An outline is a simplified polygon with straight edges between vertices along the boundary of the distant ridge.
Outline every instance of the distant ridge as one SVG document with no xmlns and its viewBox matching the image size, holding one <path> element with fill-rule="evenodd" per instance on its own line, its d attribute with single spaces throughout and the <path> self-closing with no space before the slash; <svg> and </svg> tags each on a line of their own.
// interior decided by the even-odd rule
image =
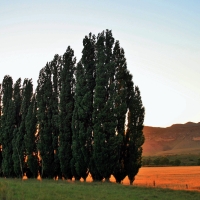
<svg viewBox="0 0 200 200">
<path fill-rule="evenodd" d="M 196 123 L 192 122 L 188 122 L 184 124 L 175 124 L 170 127 L 178 126 L 189 127 L 193 127 L 196 126 L 194 127 L 200 126 L 200 122 Z"/>
<path fill-rule="evenodd" d="M 143 155 L 146 156 L 163 155 L 182 154 L 193 153 L 195 154 L 200 153 L 200 122 L 196 123 L 190 122 L 188 122 L 184 124 L 173 124 L 172 126 L 164 128 L 158 127 L 145 126 L 143 130 L 145 138 L 145 142 L 143 146 Z"/>
<path fill-rule="evenodd" d="M 189 127 L 194 126 L 200 126 L 200 122 L 196 123 L 192 122 L 187 122 L 183 124 L 179 123 L 181 124 L 172 124 L 171 126 L 167 127 L 162 127 L 148 126 L 144 126 L 146 127 L 159 128 L 163 128 L 161 129 L 166 128 L 167 128 L 179 126 L 191 126 Z"/>
</svg>

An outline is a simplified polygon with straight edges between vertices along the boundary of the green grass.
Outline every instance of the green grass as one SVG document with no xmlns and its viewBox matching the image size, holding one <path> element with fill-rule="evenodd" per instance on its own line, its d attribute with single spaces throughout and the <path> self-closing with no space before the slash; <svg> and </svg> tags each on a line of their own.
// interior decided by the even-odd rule
<svg viewBox="0 0 200 200">
<path fill-rule="evenodd" d="M 200 199 L 200 192 L 183 191 L 176 191 L 168 189 L 152 188 L 129 186 L 122 185 L 111 183 L 98 183 L 94 182 L 92 183 L 70 182 L 59 180 L 61 181 L 45 180 L 40 181 L 34 180 L 30 180 L 23 181 L 16 179 L 0 179 L 0 200 L 31 200 L 29 199 L 38 200 L 55 200 L 53 199 L 62 200 L 99 200 L 103 199 L 114 200 L 128 199 L 141 200 L 159 200 L 157 199 L 166 200 L 172 200 L 170 199 L 179 200 L 195 200 Z"/>
</svg>

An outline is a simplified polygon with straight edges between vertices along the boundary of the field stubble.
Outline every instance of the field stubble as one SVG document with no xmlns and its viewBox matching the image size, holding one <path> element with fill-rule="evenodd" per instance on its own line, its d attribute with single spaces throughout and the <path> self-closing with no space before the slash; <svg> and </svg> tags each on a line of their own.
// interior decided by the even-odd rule
<svg viewBox="0 0 200 200">
<path fill-rule="evenodd" d="M 175 166 L 173 167 L 141 167 L 139 171 L 135 178 L 135 180 L 133 184 L 136 186 L 155 187 L 161 188 L 165 188 L 177 190 L 192 190 L 199 191 L 200 193 L 200 166 Z M 122 184 L 127 185 L 129 185 L 129 180 L 127 176 L 122 182 Z M 89 175 L 86 181 L 88 182 L 92 182 L 91 176 Z M 115 179 L 112 175 L 110 179 L 111 182 L 115 182 Z"/>
<path fill-rule="evenodd" d="M 140 186 L 155 187 L 168 188 L 178 190 L 193 190 L 200 191 L 200 166 L 180 166 L 176 167 L 142 167 L 136 177 L 134 183 L 134 185 Z M 123 180 L 123 184 L 129 184 L 129 181 L 127 177 Z M 111 177 L 111 181 L 115 181 L 113 177 Z"/>
</svg>

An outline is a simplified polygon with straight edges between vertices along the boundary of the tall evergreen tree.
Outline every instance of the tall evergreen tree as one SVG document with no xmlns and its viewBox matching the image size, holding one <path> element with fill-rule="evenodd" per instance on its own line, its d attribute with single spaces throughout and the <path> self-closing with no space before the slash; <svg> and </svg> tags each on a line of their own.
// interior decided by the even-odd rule
<svg viewBox="0 0 200 200">
<path fill-rule="evenodd" d="M 23 177 L 23 171 L 26 170 L 26 155 L 24 137 L 26 133 L 25 122 L 25 121 L 28 110 L 31 100 L 33 93 L 33 87 L 32 80 L 26 79 L 25 79 L 23 83 L 22 94 L 21 113 L 21 122 L 18 130 L 15 134 L 13 142 L 13 153 L 14 169 L 17 176 L 22 175 Z"/>
<path fill-rule="evenodd" d="M 28 169 L 30 170 L 31 174 L 27 174 L 27 176 L 36 178 L 38 174 L 39 166 L 38 154 L 37 145 L 38 136 L 37 131 L 37 119 L 36 115 L 37 111 L 37 107 L 36 102 L 35 95 L 34 95 L 31 100 L 30 106 L 29 106 L 25 121 L 25 123 L 26 133 L 24 137 L 26 153 L 27 155 L 27 161 Z"/>
<path fill-rule="evenodd" d="M 127 98 L 128 90 L 126 82 L 127 73 L 127 68 L 126 61 L 124 53 L 124 51 L 120 46 L 119 41 L 115 41 L 115 46 L 113 52 L 113 60 L 115 64 L 116 68 L 115 69 L 115 103 L 114 101 L 115 107 L 115 114 L 117 121 L 116 131 L 118 139 L 119 144 L 118 147 L 118 162 L 115 166 L 115 168 L 113 172 L 113 174 L 116 180 L 116 182 L 121 183 L 121 181 L 125 178 L 127 174 L 125 165 L 127 157 L 127 147 L 126 143 L 125 126 L 125 122 L 127 110 L 128 110 L 127 105 Z"/>
<path fill-rule="evenodd" d="M 41 160 L 41 173 L 42 177 L 44 177 L 53 178 L 54 174 L 54 151 L 53 144 L 52 123 L 52 92 L 51 69 L 49 63 L 47 63 L 45 67 L 40 71 L 38 82 L 37 91 L 37 97 L 36 95 L 38 110 L 37 114 L 38 120 L 38 125 L 39 123 L 38 130 L 38 148 Z"/>
<path fill-rule="evenodd" d="M 59 153 L 60 165 L 63 178 L 64 177 L 68 179 L 72 179 L 72 171 L 71 167 L 72 153 L 72 118 L 74 106 L 74 82 L 75 84 L 74 76 L 75 64 L 76 60 L 74 57 L 74 52 L 69 46 L 63 56 L 63 67 L 61 73 L 61 84 L 60 101 L 59 108 L 60 112 L 59 123 L 60 132 L 59 137 Z"/>
<path fill-rule="evenodd" d="M 83 140 L 85 142 L 86 128 L 84 125 L 84 121 L 86 117 L 85 112 L 84 106 L 82 102 L 85 94 L 86 94 L 86 81 L 84 75 L 84 70 L 81 62 L 80 61 L 77 65 L 75 74 L 76 78 L 76 83 L 75 94 L 74 98 L 75 102 L 73 113 L 72 124 L 72 130 L 73 134 L 72 139 L 72 153 L 73 157 L 72 164 L 72 168 L 75 168 L 73 172 L 76 179 L 80 179 L 81 176 L 85 181 L 89 171 L 88 168 L 88 162 L 85 162 L 84 157 L 85 143 L 83 144 Z"/>
<path fill-rule="evenodd" d="M 75 107 L 73 117 L 73 122 L 76 123 L 72 126 L 76 129 L 74 133 L 76 135 L 77 143 L 76 149 L 73 148 L 73 152 L 75 152 L 74 158 L 76 163 L 76 169 L 78 174 L 84 179 L 86 179 L 90 167 L 90 172 L 95 180 L 95 172 L 92 168 L 92 164 L 91 159 L 93 149 L 92 146 L 93 141 L 92 140 L 92 136 L 93 126 L 92 122 L 93 104 L 94 90 L 95 84 L 96 64 L 96 60 L 95 45 L 96 41 L 95 36 L 90 33 L 89 36 L 85 36 L 83 40 L 83 46 L 81 62 L 78 65 L 76 71 L 76 79 L 75 102 Z"/>
<path fill-rule="evenodd" d="M 53 61 L 51 63 L 52 82 L 52 97 L 51 101 L 52 107 L 52 131 L 54 155 L 54 176 L 61 176 L 60 165 L 60 163 L 58 155 L 58 147 L 59 129 L 59 110 L 58 105 L 60 89 L 61 85 L 60 81 L 61 65 L 62 63 L 61 58 L 60 56 L 56 54 L 54 57 Z"/>
<path fill-rule="evenodd" d="M 12 145 L 13 133 L 15 125 L 15 113 L 14 104 L 12 100 L 12 96 L 13 90 L 12 86 L 13 82 L 12 78 L 10 76 L 6 75 L 3 80 L 2 87 L 2 96 L 3 94 L 2 103 L 2 107 L 1 126 L 1 130 L 0 135 L 1 133 L 1 137 L 2 151 L 2 169 L 3 175 L 7 177 L 11 177 L 14 176 L 13 163 L 12 158 L 12 154 L 13 150 Z"/>
<path fill-rule="evenodd" d="M 144 142 L 143 127 L 144 118 L 145 110 L 143 106 L 140 94 L 140 90 L 139 90 L 138 86 L 134 87 L 133 84 L 132 80 L 128 79 L 130 80 L 128 88 L 129 89 L 128 104 L 128 120 L 126 136 L 127 140 L 127 152 L 128 156 L 127 165 L 127 174 L 130 181 L 131 186 L 132 185 L 135 178 L 135 176 L 138 172 L 141 166 L 142 162 L 142 146 Z M 131 77 L 132 78 L 133 77 L 129 75 L 129 77 Z"/>
<path fill-rule="evenodd" d="M 21 78 L 19 78 L 14 85 L 13 92 L 13 99 L 15 107 L 15 128 L 19 128 L 21 123 L 21 112 L 22 96 L 21 80 Z"/>
<path fill-rule="evenodd" d="M 13 161 L 13 165 L 15 173 L 18 177 L 23 176 L 23 171 L 22 162 L 20 158 L 19 149 L 18 139 L 20 124 L 21 126 L 21 111 L 22 97 L 21 78 L 19 78 L 14 85 L 13 95 L 13 99 L 15 110 L 15 128 L 14 128 L 12 144 L 13 148 L 13 152 L 12 157 Z"/>
<path fill-rule="evenodd" d="M 115 70 L 115 66 L 112 59 L 112 48 L 114 43 L 114 39 L 111 31 L 107 30 L 98 35 L 97 42 L 97 61 L 96 82 L 94 100 L 94 110 L 93 114 L 94 124 L 94 154 L 95 164 L 101 176 L 108 180 L 113 172 L 113 171 L 118 159 L 117 151 L 118 145 L 118 139 L 116 135 L 116 117 L 114 111 L 114 97 L 115 99 L 114 90 L 115 86 L 114 81 Z"/>
</svg>

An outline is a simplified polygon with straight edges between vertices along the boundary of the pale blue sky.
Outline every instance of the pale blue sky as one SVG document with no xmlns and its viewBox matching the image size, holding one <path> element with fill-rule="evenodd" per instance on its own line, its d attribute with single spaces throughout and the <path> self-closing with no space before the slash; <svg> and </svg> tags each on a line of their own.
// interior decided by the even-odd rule
<svg viewBox="0 0 200 200">
<path fill-rule="evenodd" d="M 138 0 L 110 1 L 106 0 L 98 1 L 97 0 L 83 1 L 78 0 L 72 1 L 49 1 L 39 0 L 29 1 L 20 0 L 6 1 L 0 0 L 0 81 L 3 80 L 4 75 L 8 74 L 12 76 L 15 82 L 18 78 L 32 78 L 35 88 L 40 69 L 48 62 L 52 60 L 55 54 L 63 54 L 69 44 L 74 50 L 78 61 L 81 57 L 82 43 L 84 36 L 91 32 L 96 35 L 103 30 L 108 29 L 112 30 L 114 38 L 120 41 L 121 46 L 124 48 L 127 60 L 127 66 L 133 75 L 134 83 L 140 87 L 143 103 L 146 109 L 145 125 L 166 127 L 174 123 L 184 123 L 189 121 L 200 122 L 200 11 L 200 0 Z"/>
</svg>

